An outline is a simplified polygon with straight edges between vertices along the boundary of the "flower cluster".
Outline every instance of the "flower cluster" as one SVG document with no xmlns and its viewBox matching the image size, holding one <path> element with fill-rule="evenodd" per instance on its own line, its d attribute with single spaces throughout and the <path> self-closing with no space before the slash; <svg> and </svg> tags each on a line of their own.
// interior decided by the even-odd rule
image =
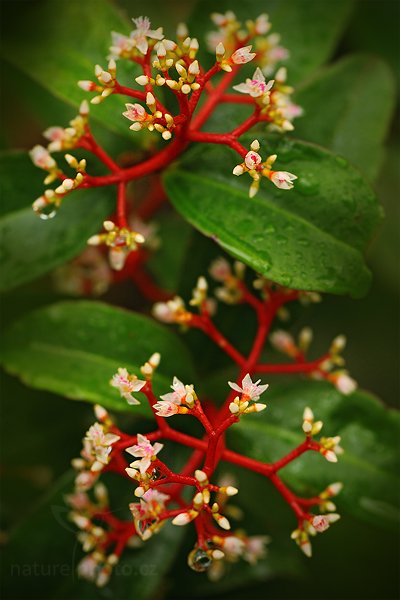
<svg viewBox="0 0 400 600">
<path fill-rule="evenodd" d="M 289 172 L 283 171 L 275 171 L 271 168 L 277 159 L 277 155 L 271 155 L 263 162 L 259 153 L 257 152 L 260 148 L 259 140 L 254 140 L 250 146 L 250 150 L 246 153 L 243 163 L 237 165 L 233 170 L 234 175 L 239 176 L 246 172 L 249 174 L 253 181 L 249 189 L 249 197 L 251 198 L 255 196 L 259 190 L 260 180 L 262 176 L 266 177 L 271 180 L 274 185 L 280 189 L 289 190 L 293 188 L 293 181 L 297 179 L 297 176 Z"/>
<path fill-rule="evenodd" d="M 88 244 L 92 246 L 96 246 L 104 244 L 110 248 L 109 253 L 109 258 L 110 264 L 113 269 L 118 271 L 123 269 L 126 259 L 130 252 L 137 249 L 139 244 L 143 244 L 145 240 L 142 234 L 131 230 L 126 227 L 119 227 L 113 222 L 109 220 L 103 222 L 105 233 L 95 235 L 88 239 Z"/>
<path fill-rule="evenodd" d="M 146 435 L 140 433 L 130 436 L 117 429 L 106 411 L 100 406 L 94 407 L 98 421 L 86 432 L 81 458 L 72 462 L 80 472 L 75 480 L 76 492 L 65 499 L 72 509 L 70 517 L 80 530 L 78 537 L 88 555 L 79 563 L 78 572 L 80 576 L 95 582 L 99 587 L 105 585 L 124 547 L 137 536 L 143 543 L 159 532 L 169 519 L 177 527 L 195 523 L 198 539 L 188 556 L 188 565 L 197 572 L 209 572 L 211 580 L 222 576 L 225 566 L 242 558 L 252 564 L 265 556 L 265 546 L 269 539 L 265 536 L 248 536 L 242 529 L 233 531 L 227 501 L 240 492 L 229 479 L 215 484 L 210 480 L 217 454 L 218 442 L 228 427 L 237 422 L 240 416 L 250 412 L 259 412 L 266 406 L 257 402 L 269 387 L 258 380 L 254 382 L 248 372 L 240 382 L 228 382 L 229 388 L 239 395 L 232 400 L 229 394 L 226 403 L 227 412 L 215 426 L 211 424 L 192 385 L 185 385 L 175 376 L 173 380 L 172 391 L 160 396 L 159 402 L 152 389 L 152 374 L 161 359 L 157 352 L 140 370 L 146 374 L 146 381 L 142 381 L 121 367 L 110 382 L 130 404 L 135 404 L 131 392 L 140 391 L 145 394 L 159 425 L 159 430 Z M 296 496 L 280 481 L 279 489 L 295 511 L 299 525 L 291 535 L 306 556 L 311 556 L 310 536 L 323 532 L 339 518 L 332 498 L 340 492 L 342 485 L 338 482 L 331 484 L 316 497 L 304 500 Z M 174 473 L 159 456 L 165 445 L 157 440 L 161 438 L 179 441 L 181 433 L 164 424 L 164 419 L 178 412 L 196 417 L 204 426 L 208 439 L 204 447 L 204 463 L 202 468 L 193 467 L 181 473 Z M 129 504 L 132 521 L 121 521 L 112 515 L 105 487 L 95 482 L 100 472 L 108 469 L 126 475 L 135 485 L 134 494 L 138 500 Z M 304 412 L 302 429 L 307 439 L 290 453 L 292 460 L 307 450 L 319 451 L 329 462 L 337 461 L 339 437 L 314 440 L 313 436 L 319 433 L 323 425 L 321 421 L 315 421 L 311 409 L 307 407 Z M 255 462 L 258 471 L 275 481 L 276 471 L 287 463 L 285 457 L 275 463 L 261 463 L 237 454 L 240 464 L 251 466 Z M 190 500 L 180 495 L 186 487 L 195 488 Z M 185 434 L 185 443 L 196 447 L 199 441 Z M 123 453 L 133 456 L 134 460 L 127 467 Z M 313 514 L 307 507 L 318 506 L 319 514 Z M 91 500 L 87 492 L 92 488 L 96 501 Z M 220 459 L 229 460 L 230 455 L 222 452 Z M 238 518 L 232 509 L 231 517 Z"/>
<path fill-rule="evenodd" d="M 48 147 L 37 145 L 31 151 L 32 160 L 39 167 L 47 171 L 46 184 L 59 180 L 59 185 L 53 189 L 48 189 L 33 204 L 34 210 L 44 219 L 54 217 L 65 195 L 79 187 L 90 188 L 117 184 L 118 190 L 116 218 L 104 222 L 113 224 L 107 232 L 91 236 L 89 243 L 95 245 L 104 243 L 110 247 L 109 259 L 113 270 L 122 271 L 126 263 L 126 257 L 145 241 L 141 233 L 129 227 L 128 214 L 127 186 L 129 182 L 146 175 L 153 174 L 168 166 L 192 142 L 224 144 L 236 150 L 244 161 L 233 170 L 236 176 L 248 171 L 253 181 L 250 190 L 250 197 L 257 193 L 260 177 L 265 176 L 281 189 L 290 190 L 297 176 L 284 171 L 274 171 L 271 167 L 277 155 L 271 155 L 263 163 L 258 151 L 258 142 L 254 141 L 249 152 L 239 143 L 239 138 L 257 123 L 266 122 L 269 126 L 284 132 L 293 129 L 292 120 L 302 112 L 290 99 L 292 88 L 286 84 L 286 70 L 279 67 L 273 79 L 266 80 L 266 75 L 272 73 L 279 62 L 287 57 L 287 51 L 280 47 L 278 34 L 267 35 L 271 26 L 266 14 L 259 15 L 254 21 L 248 20 L 243 27 L 232 11 L 223 14 L 213 13 L 212 19 L 219 29 L 206 39 L 215 54 L 215 64 L 207 71 L 198 58 L 199 42 L 195 37 L 191 37 L 185 23 L 178 26 L 175 40 L 165 38 L 162 27 L 153 28 L 148 18 L 143 16 L 133 19 L 134 28 L 129 35 L 113 32 L 107 67 L 94 65 L 95 80 L 82 80 L 77 83 L 81 89 L 92 94 L 91 104 L 99 104 L 112 95 L 126 96 L 126 109 L 122 114 L 130 123 L 129 128 L 133 133 L 145 130 L 159 134 L 163 140 L 171 142 L 171 152 L 157 152 L 153 155 L 125 168 L 117 163 L 95 139 L 89 126 L 89 106 L 87 101 L 82 102 L 78 116 L 71 121 L 69 127 L 50 127 L 43 134 L 49 141 Z M 254 114 L 231 132 L 224 134 L 203 132 L 202 126 L 220 102 L 241 102 L 240 94 L 247 95 Z M 65 157 L 69 166 L 77 171 L 72 179 L 58 166 L 51 153 L 57 151 L 68 151 L 74 148 L 82 148 L 94 155 L 109 172 L 104 175 L 93 175 L 86 171 L 86 160 L 78 160 L 67 153 Z M 122 85 L 118 78 L 117 63 L 120 59 L 134 63 L 143 72 L 134 78 L 138 88 Z M 254 75 L 243 82 L 232 85 L 233 76 L 248 62 L 255 62 Z M 174 94 L 178 110 L 175 115 L 164 103 L 165 93 Z M 212 85 L 211 79 L 218 75 L 223 77 L 216 87 Z M 211 95 L 210 102 L 199 102 L 204 94 Z M 237 94 L 224 94 L 229 84 Z M 164 87 L 162 99 L 158 92 Z"/>
<path fill-rule="evenodd" d="M 75 483 L 78 491 L 85 491 L 92 488 L 97 479 L 99 474 L 110 461 L 111 456 L 114 444 L 120 439 L 120 436 L 112 432 L 113 424 L 107 412 L 103 407 L 95 404 L 95 414 L 100 422 L 95 422 L 88 430 L 83 440 L 83 446 L 80 458 L 73 459 L 72 465 L 78 472 Z"/>
<path fill-rule="evenodd" d="M 342 368 L 344 364 L 344 360 L 340 353 L 345 349 L 346 339 L 344 335 L 339 335 L 333 341 L 327 353 L 319 359 L 310 363 L 307 369 L 309 376 L 314 379 L 325 379 L 333 383 L 338 390 L 343 394 L 348 395 L 354 392 L 357 388 L 357 384 L 355 380 L 349 376 L 348 372 Z M 300 331 L 297 343 L 289 332 L 282 330 L 276 330 L 270 334 L 270 342 L 275 349 L 300 363 L 304 362 L 306 353 L 312 341 L 313 333 L 311 329 L 307 327 Z"/>
</svg>

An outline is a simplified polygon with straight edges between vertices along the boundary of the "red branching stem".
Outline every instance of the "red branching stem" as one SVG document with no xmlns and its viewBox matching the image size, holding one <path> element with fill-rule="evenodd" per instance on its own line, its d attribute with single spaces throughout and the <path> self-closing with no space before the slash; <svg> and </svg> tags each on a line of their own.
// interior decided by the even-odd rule
<svg viewBox="0 0 400 600">
<path fill-rule="evenodd" d="M 173 141 L 166 147 L 162 150 L 145 161 L 128 168 L 122 170 L 117 174 L 102 176 L 86 176 L 85 181 L 85 187 L 99 187 L 117 184 L 121 182 L 127 182 L 153 173 L 165 168 L 181 153 L 188 143 L 177 135 Z"/>
<path fill-rule="evenodd" d="M 274 364 L 259 364 L 255 365 L 254 370 L 255 372 L 264 373 L 272 373 L 276 374 L 283 373 L 311 373 L 318 370 L 323 362 L 330 356 L 327 354 L 322 357 L 313 361 L 309 362 L 305 362 Z"/>
<path fill-rule="evenodd" d="M 254 113 L 254 114 L 247 118 L 243 123 L 233 130 L 232 130 L 231 134 L 235 137 L 239 137 L 245 133 L 258 122 L 259 118 L 259 109 L 257 108 Z"/>
<path fill-rule="evenodd" d="M 200 421 L 208 435 L 212 435 L 214 431 L 214 430 L 210 422 L 207 417 L 204 413 L 200 403 L 201 402 L 197 401 L 193 408 L 190 409 L 189 414 L 193 415 L 194 416 Z"/>
<path fill-rule="evenodd" d="M 118 184 L 117 203 L 117 223 L 119 227 L 124 228 L 128 228 L 127 218 L 126 189 L 126 184 L 122 182 Z"/>
<path fill-rule="evenodd" d="M 201 316 L 195 315 L 190 324 L 206 333 L 210 338 L 240 366 L 245 365 L 245 359 L 225 337 L 224 337 L 211 320 L 208 315 L 202 314 Z"/>
<path fill-rule="evenodd" d="M 271 465 L 271 470 L 275 473 L 300 456 L 307 451 L 311 450 L 320 451 L 320 443 L 314 442 L 311 438 L 307 437 L 304 442 L 303 442 L 286 455 Z"/>
<path fill-rule="evenodd" d="M 227 93 L 229 94 L 223 94 L 220 98 L 220 102 L 229 103 L 233 103 L 248 104 L 253 105 L 254 101 L 252 97 L 248 95 L 231 94 Z"/>
<path fill-rule="evenodd" d="M 199 130 L 204 124 L 210 116 L 219 102 L 221 97 L 236 75 L 239 69 L 239 66 L 233 66 L 231 72 L 225 73 L 219 83 L 215 87 L 202 106 L 193 121 L 191 126 L 191 130 Z M 215 65 L 204 77 L 205 81 L 208 78 L 213 76 L 220 68 Z"/>
<path fill-rule="evenodd" d="M 78 147 L 88 150 L 93 154 L 98 157 L 109 170 L 113 173 L 120 173 L 120 168 L 108 154 L 97 142 L 88 128 L 85 134 L 79 141 Z"/>
<path fill-rule="evenodd" d="M 139 289 L 142 295 L 148 300 L 152 302 L 164 302 L 171 299 L 173 295 L 169 292 L 163 289 L 155 283 L 150 275 L 143 269 L 143 268 L 139 267 L 133 270 L 131 274 L 132 279 L 136 285 Z"/>
<path fill-rule="evenodd" d="M 170 429 L 170 428 L 164 418 L 157 415 L 154 410 L 154 406 L 157 402 L 157 399 L 154 394 L 152 387 L 151 381 L 147 381 L 145 385 L 141 391 L 145 394 L 154 413 L 154 416 L 159 429 L 164 436 Z"/>
<path fill-rule="evenodd" d="M 296 497 L 286 485 L 282 481 L 274 472 L 269 477 L 271 481 L 284 498 L 296 515 L 296 516 L 300 522 L 307 519 L 307 515 L 302 509 Z"/>
</svg>

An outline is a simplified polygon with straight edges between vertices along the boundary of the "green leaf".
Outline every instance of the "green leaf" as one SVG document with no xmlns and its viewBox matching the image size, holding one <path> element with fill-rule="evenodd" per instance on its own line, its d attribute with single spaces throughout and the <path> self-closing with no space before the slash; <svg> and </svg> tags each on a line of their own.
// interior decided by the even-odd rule
<svg viewBox="0 0 400 600">
<path fill-rule="evenodd" d="M 58 215 L 54 219 L 44 222 L 32 210 L 32 202 L 43 193 L 43 172 L 35 167 L 26 153 L 3 153 L 0 163 L 0 173 L 2 181 L 2 203 L 0 211 L 0 254 L 3 266 L 0 289 L 4 291 L 29 281 L 45 273 L 75 256 L 85 247 L 87 239 L 101 228 L 101 223 L 112 210 L 112 191 L 106 188 L 78 191 L 64 201 Z"/>
<path fill-rule="evenodd" d="M 110 409 L 125 411 L 133 410 L 135 414 L 150 415 L 150 410 L 143 395 L 141 405 L 130 407 L 117 390 L 109 385 L 110 379 L 120 366 L 140 376 L 139 367 L 155 352 L 160 352 L 162 357 L 154 382 L 156 394 L 167 391 L 174 375 L 189 383 L 194 379 L 192 366 L 186 350 L 181 342 L 171 331 L 149 318 L 98 302 L 83 301 L 57 303 L 25 315 L 11 326 L 5 335 L 1 360 L 7 371 L 18 376 L 27 384 L 36 388 L 58 393 L 72 399 L 99 403 Z"/>
<path fill-rule="evenodd" d="M 261 182 L 260 190 L 256 198 L 248 199 L 248 188 L 251 179 L 246 175 L 234 177 L 230 170 L 239 161 L 232 151 L 220 147 L 196 148 L 179 163 L 167 171 L 165 178 L 166 189 L 176 209 L 195 227 L 218 243 L 233 256 L 274 281 L 293 288 L 362 296 L 368 288 L 370 275 L 363 262 L 362 253 L 381 217 L 381 212 L 373 192 L 357 171 L 343 159 L 317 146 L 293 140 L 273 138 L 268 141 L 259 135 L 262 156 L 278 153 L 277 166 L 298 175 L 294 190 L 280 190 L 267 180 Z M 248 137 L 242 143 L 248 147 L 252 138 Z"/>
<path fill-rule="evenodd" d="M 94 94 L 87 94 L 77 86 L 77 80 L 94 79 L 94 64 L 107 65 L 112 29 L 127 35 L 134 26 L 121 15 L 113 4 L 105 0 L 89 0 L 82 2 L 67 0 L 57 0 L 57 11 L 52 0 L 45 0 L 39 3 L 25 3 L 23 12 L 18 5 L 9 4 L 6 18 L 11 21 L 15 19 L 18 23 L 18 36 L 12 27 L 4 33 L 2 46 L 4 58 L 65 102 L 78 106 L 84 98 L 91 98 Z M 127 99 L 119 96 L 112 96 L 92 111 L 93 117 L 115 132 L 134 138 L 122 114 Z M 133 83 L 138 73 L 136 65 L 128 61 L 118 61 L 118 79 L 123 83 Z"/>
<path fill-rule="evenodd" d="M 368 179 L 372 180 L 377 176 L 383 155 L 383 144 L 394 107 L 395 88 L 392 73 L 384 62 L 374 57 L 362 55 L 345 58 L 322 71 L 296 92 L 295 99 L 304 109 L 305 115 L 296 122 L 296 136 L 322 145 L 342 155 L 363 171 Z"/>
<path fill-rule="evenodd" d="M 232 4 L 231 0 L 219 0 L 218 5 L 212 0 L 201 0 L 197 4 L 189 21 L 189 28 L 191 35 L 197 35 L 201 46 L 207 32 L 217 29 L 208 16 L 215 11 L 222 13 L 228 10 L 233 10 L 239 19 L 244 22 L 248 19 L 254 19 L 261 13 L 265 12 L 269 14 L 272 25 L 271 32 L 281 34 L 281 44 L 289 50 L 290 56 L 285 63 L 288 68 L 290 83 L 296 83 L 307 77 L 321 65 L 325 63 L 333 53 L 351 13 L 353 4 L 353 0 L 340 0 L 333 2 L 323 2 L 316 0 L 273 0 L 261 3 L 257 0 L 245 0 Z"/>
<path fill-rule="evenodd" d="M 399 483 L 397 475 L 400 459 L 397 443 L 400 431 L 400 417 L 397 411 L 386 409 L 380 401 L 365 392 L 357 391 L 347 398 L 326 382 L 304 382 L 273 387 L 268 393 L 269 399 L 267 411 L 255 417 L 244 418 L 232 430 L 230 439 L 233 448 L 266 463 L 276 461 L 302 442 L 304 437 L 301 431 L 302 414 L 306 405 L 313 410 L 315 418 L 324 422 L 323 436 L 341 435 L 341 445 L 345 451 L 336 464 L 330 464 L 318 453 L 310 452 L 290 463 L 280 472 L 284 481 L 305 496 L 317 494 L 333 481 L 343 481 L 344 488 L 337 500 L 338 512 L 342 509 L 365 520 L 391 528 L 399 519 L 396 491 Z"/>
<path fill-rule="evenodd" d="M 64 495 L 72 492 L 74 474 L 69 472 L 61 478 L 47 496 L 15 530 L 9 539 L 7 559 L 2 561 L 3 577 L 3 591 L 7 591 L 7 597 L 32 598 L 73 598 L 84 600 L 88 598 L 94 599 L 112 596 L 124 600 L 145 600 L 152 597 L 159 587 L 177 552 L 182 538 L 183 529 L 168 524 L 151 540 L 138 549 L 126 550 L 120 562 L 115 568 L 110 582 L 105 589 L 98 589 L 95 585 L 77 578 L 76 567 L 83 554 L 76 541 L 76 529 L 68 519 L 68 510 L 64 500 Z"/>
</svg>

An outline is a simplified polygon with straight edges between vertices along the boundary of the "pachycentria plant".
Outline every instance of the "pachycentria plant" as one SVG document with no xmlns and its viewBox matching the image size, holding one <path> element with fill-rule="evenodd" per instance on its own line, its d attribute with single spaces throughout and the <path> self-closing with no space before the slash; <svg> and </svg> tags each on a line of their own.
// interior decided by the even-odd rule
<svg viewBox="0 0 400 600">
<path fill-rule="evenodd" d="M 174 378 L 171 391 L 157 398 L 152 387 L 153 374 L 162 358 L 156 349 L 137 375 L 121 365 L 110 381 L 129 405 L 139 404 L 136 393 L 146 396 L 158 427 L 149 433 L 130 435 L 119 429 L 105 409 L 95 405 L 96 423 L 86 432 L 81 456 L 72 462 L 77 471 L 75 493 L 67 497 L 72 519 L 80 529 L 79 538 L 88 554 L 79 565 L 79 574 L 100 586 L 105 585 L 124 548 L 136 538 L 146 541 L 169 520 L 177 527 L 193 522 L 197 538 L 187 561 L 194 570 L 219 572 L 224 560 L 235 561 L 241 556 L 252 563 L 265 553 L 265 536 L 249 536 L 242 531 L 230 533 L 231 525 L 223 510 L 228 499 L 240 491 L 231 484 L 215 480 L 215 471 L 222 461 L 235 464 L 268 478 L 292 509 L 298 524 L 291 536 L 306 555 L 311 556 L 310 536 L 326 530 L 339 517 L 332 499 L 341 489 L 340 482 L 332 483 L 317 496 L 306 499 L 295 494 L 281 479 L 278 472 L 307 451 L 320 453 L 326 460 L 334 463 L 341 452 L 339 436 L 315 438 L 323 426 L 305 406 L 302 426 L 304 441 L 280 459 L 269 464 L 234 452 L 225 446 L 225 432 L 249 413 L 258 413 L 267 407 L 259 401 L 269 385 L 253 380 L 256 373 L 302 374 L 332 382 L 344 395 L 354 392 L 355 383 L 343 368 L 344 336 L 336 337 L 327 353 L 312 362 L 305 357 L 313 336 L 308 328 L 301 331 L 298 341 L 282 330 L 270 331 L 276 316 L 282 314 L 287 303 L 318 301 L 318 294 L 288 289 L 258 275 L 253 281 L 255 292 L 247 285 L 242 262 L 231 264 L 222 257 L 210 265 L 210 276 L 220 284 L 216 291 L 217 300 L 234 305 L 246 304 L 254 310 L 258 326 L 249 354 L 242 354 L 219 330 L 212 319 L 216 302 L 208 296 L 207 279 L 200 276 L 189 304 L 198 310 L 191 313 L 181 297 L 165 297 L 153 307 L 154 316 L 163 322 L 200 330 L 228 355 L 239 371 L 235 382 L 229 382 L 230 391 L 219 409 L 198 396 L 193 385 Z M 145 160 L 122 168 L 96 141 L 89 126 L 89 104 L 83 100 L 78 115 L 67 128 L 52 127 L 45 132 L 49 147 L 36 146 L 30 153 L 35 164 L 48 172 L 45 183 L 59 182 L 55 189 L 48 189 L 32 206 L 43 219 L 54 217 L 65 196 L 77 189 L 117 186 L 116 214 L 104 222 L 104 230 L 88 239 L 91 246 L 108 246 L 111 268 L 126 274 L 147 256 L 141 247 L 147 242 L 143 224 L 133 229 L 128 211 L 127 183 L 166 169 L 191 143 L 219 144 L 227 146 L 239 154 L 240 164 L 228 166 L 236 177 L 246 173 L 252 178 L 248 196 L 255 197 L 263 177 L 282 190 L 292 190 L 297 174 L 275 169 L 276 153 L 262 158 L 257 138 L 246 148 L 238 139 L 252 128 L 265 122 L 271 130 L 283 132 L 293 129 L 292 121 L 302 110 L 289 99 L 293 89 L 287 85 L 285 67 L 274 68 L 288 53 L 279 44 L 279 35 L 269 34 L 270 24 L 265 13 L 242 27 L 232 12 L 211 16 L 219 30 L 210 34 L 207 41 L 217 57 L 213 66 L 205 71 L 197 58 L 199 42 L 189 36 L 185 25 L 178 26 L 176 42 L 165 38 L 161 27 L 154 30 L 146 16 L 134 19 L 135 28 L 128 37 L 114 32 L 107 70 L 97 65 L 95 71 L 97 82 L 79 81 L 81 89 L 97 94 L 90 101 L 97 105 L 115 93 L 131 99 L 123 114 L 131 123 L 132 136 L 143 130 L 158 133 L 167 144 Z M 133 519 L 124 521 L 112 513 L 105 486 L 97 480 L 108 470 L 134 481 L 137 500 L 129 505 Z M 251 115 L 226 133 L 203 132 L 202 127 L 221 103 L 243 103 L 254 109 Z M 163 440 L 190 447 L 193 453 L 179 472 L 172 471 L 162 459 Z M 118 83 L 116 60 L 132 61 L 142 69 L 134 89 Z M 201 439 L 181 431 L 169 424 L 168 418 L 179 415 L 194 416 L 205 430 Z M 86 161 L 69 153 L 80 149 L 91 152 L 109 171 L 104 175 L 88 174 Z M 268 337 L 273 346 L 292 360 L 278 365 L 263 362 L 261 355 Z M 147 221 L 164 198 L 161 186 L 149 194 L 147 209 L 141 211 Z M 253 75 L 229 89 L 242 66 L 251 62 L 256 65 Z M 50 153 L 66 150 L 65 159 L 74 174 L 69 176 Z M 174 97 L 178 113 L 169 108 L 168 93 Z M 135 459 L 128 465 L 127 454 Z"/>
</svg>

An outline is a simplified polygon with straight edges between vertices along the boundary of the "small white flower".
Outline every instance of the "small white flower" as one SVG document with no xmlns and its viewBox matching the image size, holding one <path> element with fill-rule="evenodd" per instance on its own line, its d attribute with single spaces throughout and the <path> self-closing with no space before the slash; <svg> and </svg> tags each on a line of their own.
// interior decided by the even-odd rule
<svg viewBox="0 0 400 600">
<path fill-rule="evenodd" d="M 328 529 L 330 524 L 329 521 L 326 516 L 322 515 L 318 515 L 314 517 L 312 521 L 312 525 L 316 531 L 320 533 L 323 532 Z"/>
<path fill-rule="evenodd" d="M 185 385 L 176 377 L 173 378 L 173 383 L 171 386 L 172 392 L 160 396 L 163 401 L 170 402 L 174 404 L 179 405 L 187 401 L 187 396 L 193 396 L 193 385 Z M 191 401 L 191 399 L 188 400 Z"/>
<path fill-rule="evenodd" d="M 128 110 L 121 114 L 131 121 L 140 123 L 146 120 L 148 116 L 148 114 L 142 105 L 135 103 L 136 104 L 127 103 L 125 105 Z"/>
<path fill-rule="evenodd" d="M 297 179 L 297 176 L 291 173 L 284 171 L 271 171 L 271 174 L 269 176 L 270 180 L 274 183 L 275 186 L 281 189 L 288 190 L 293 188 L 294 186 L 292 182 Z"/>
<path fill-rule="evenodd" d="M 342 373 L 335 379 L 335 385 L 338 390 L 343 394 L 348 395 L 352 393 L 357 389 L 357 382 L 346 373 Z"/>
<path fill-rule="evenodd" d="M 46 170 L 50 170 L 56 168 L 56 163 L 50 154 L 47 149 L 40 145 L 36 145 L 29 153 L 33 163 L 38 167 Z"/>
<path fill-rule="evenodd" d="M 255 401 L 259 399 L 262 393 L 264 393 L 269 386 L 268 384 L 263 385 L 259 385 L 261 380 L 256 381 L 258 382 L 253 383 L 251 378 L 248 373 L 242 380 L 242 387 L 239 387 L 236 383 L 228 382 L 228 385 L 234 390 L 242 394 L 242 400 L 244 396 L 249 400 Z"/>
<path fill-rule="evenodd" d="M 243 554 L 243 558 L 251 564 L 256 564 L 259 559 L 264 557 L 266 553 L 266 545 L 271 539 L 267 536 L 252 536 L 247 539 L 245 549 Z"/>
<path fill-rule="evenodd" d="M 249 170 L 255 169 L 255 167 L 261 163 L 262 159 L 260 155 L 252 150 L 246 154 L 244 161 L 246 166 Z"/>
<path fill-rule="evenodd" d="M 271 24 L 270 24 L 268 15 L 265 13 L 263 13 L 256 18 L 254 25 L 255 27 L 255 31 L 257 35 L 263 35 L 267 33 L 271 27 Z"/>
<path fill-rule="evenodd" d="M 144 475 L 151 463 L 153 459 L 163 447 L 163 444 L 156 442 L 153 446 L 146 436 L 138 433 L 137 439 L 138 443 L 132 447 L 126 448 L 126 451 L 132 455 L 141 459 L 141 460 L 132 462 L 130 466 L 134 468 L 138 467 L 142 475 Z"/>
<path fill-rule="evenodd" d="M 179 409 L 178 410 L 178 405 L 174 402 L 168 400 L 164 400 L 156 403 L 154 406 L 156 412 L 155 414 L 162 417 L 169 417 L 174 415 L 178 413 Z"/>
<path fill-rule="evenodd" d="M 131 38 L 134 40 L 136 48 L 143 54 L 146 54 L 148 50 L 148 43 L 147 38 L 158 40 L 162 40 L 164 38 L 162 26 L 156 30 L 150 30 L 151 24 L 149 18 L 141 16 L 135 19 L 132 19 L 136 26 L 135 30 L 131 32 Z"/>
<path fill-rule="evenodd" d="M 251 45 L 240 48 L 234 52 L 230 58 L 230 62 L 234 63 L 235 64 L 244 64 L 249 62 L 255 58 L 256 54 L 257 53 L 252 53 L 251 50 L 252 46 Z"/>
<path fill-rule="evenodd" d="M 274 81 L 270 80 L 267 84 L 263 74 L 259 67 L 257 68 L 253 75 L 251 79 L 247 78 L 245 83 L 242 83 L 232 87 L 233 89 L 241 93 L 249 94 L 252 97 L 256 98 L 262 96 L 268 92 L 273 87 Z"/>
<path fill-rule="evenodd" d="M 119 368 L 117 373 L 113 376 L 110 382 L 111 386 L 117 388 L 120 392 L 121 396 L 127 400 L 129 404 L 134 405 L 141 404 L 138 400 L 132 396 L 132 392 L 136 392 L 141 390 L 145 386 L 146 382 L 138 379 L 135 375 L 130 375 L 126 368 Z"/>
<path fill-rule="evenodd" d="M 231 536 L 227 536 L 223 538 L 222 546 L 223 552 L 230 557 L 235 558 L 240 557 L 243 553 L 245 549 L 245 544 L 244 540 L 239 537 L 233 535 Z"/>
<path fill-rule="evenodd" d="M 232 276 L 232 271 L 230 263 L 223 257 L 219 257 L 212 262 L 209 268 L 209 272 L 212 278 L 220 282 L 224 282 Z"/>
</svg>

